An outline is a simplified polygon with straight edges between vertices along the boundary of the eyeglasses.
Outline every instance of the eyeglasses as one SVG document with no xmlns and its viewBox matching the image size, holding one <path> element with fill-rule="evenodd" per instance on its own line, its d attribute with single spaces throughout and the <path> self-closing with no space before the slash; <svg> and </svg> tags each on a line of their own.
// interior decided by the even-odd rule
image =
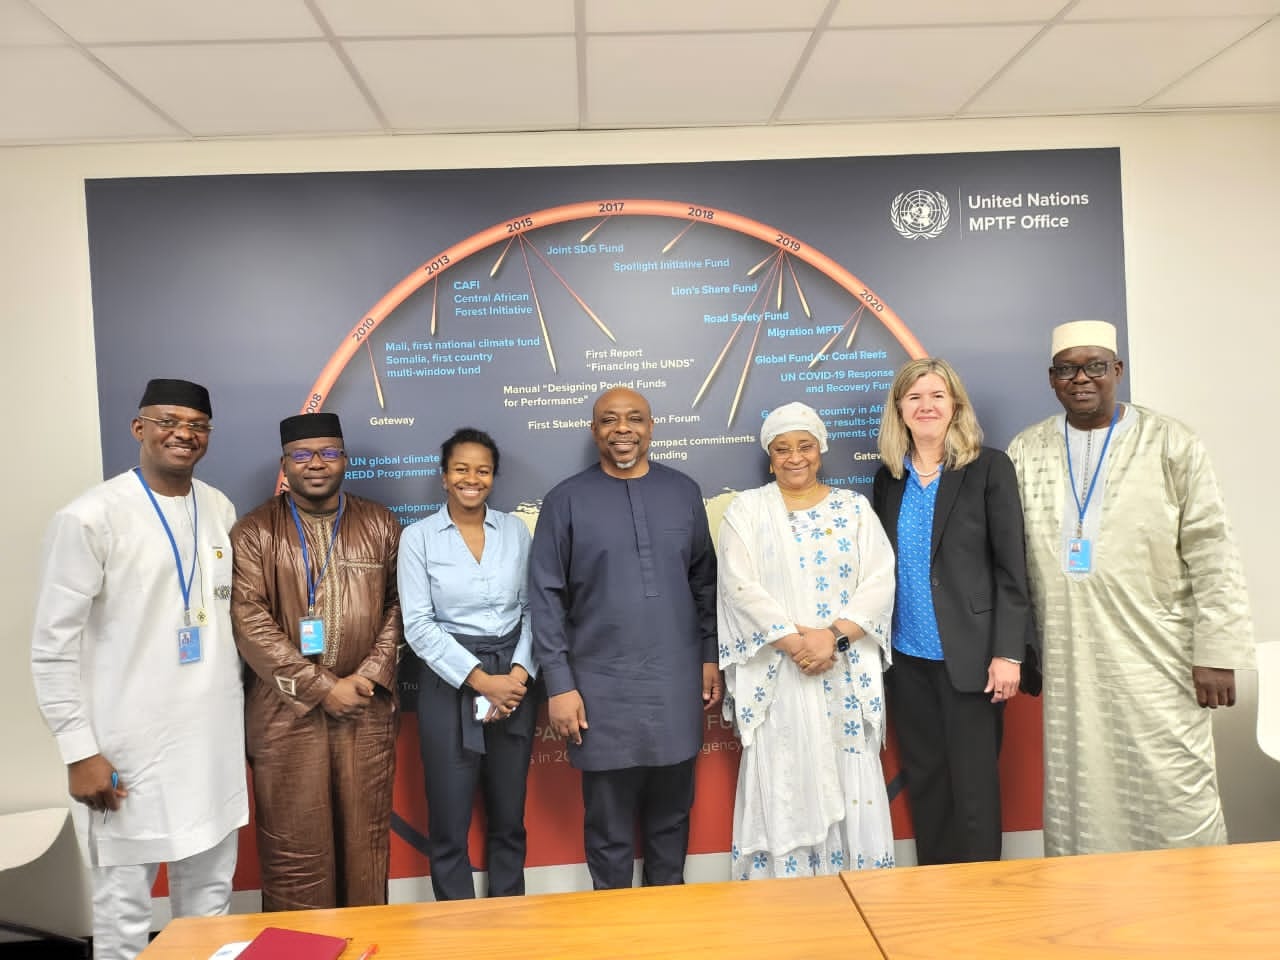
<svg viewBox="0 0 1280 960">
<path fill-rule="evenodd" d="M 1105 375 L 1115 361 L 1111 360 L 1094 360 L 1082 364 L 1064 363 L 1051 366 L 1050 371 L 1054 378 L 1061 381 L 1069 381 L 1075 379 L 1082 369 L 1090 379 L 1096 379 Z"/>
<path fill-rule="evenodd" d="M 346 454 L 342 448 L 327 447 L 317 450 L 298 449 L 285 455 L 298 465 L 307 465 L 318 455 L 324 462 L 333 462 L 338 460 Z"/>
<path fill-rule="evenodd" d="M 817 442 L 811 441 L 801 443 L 795 448 L 802 456 L 808 456 L 817 453 L 821 447 Z M 777 459 L 784 459 L 790 457 L 794 449 L 787 445 L 780 445 L 769 449 L 770 456 Z"/>
<path fill-rule="evenodd" d="M 209 434 L 214 427 L 209 421 L 189 421 L 172 418 L 156 418 L 138 414 L 138 418 L 153 424 L 163 431 L 175 431 L 180 428 L 184 428 L 194 433 L 201 434 Z"/>
</svg>

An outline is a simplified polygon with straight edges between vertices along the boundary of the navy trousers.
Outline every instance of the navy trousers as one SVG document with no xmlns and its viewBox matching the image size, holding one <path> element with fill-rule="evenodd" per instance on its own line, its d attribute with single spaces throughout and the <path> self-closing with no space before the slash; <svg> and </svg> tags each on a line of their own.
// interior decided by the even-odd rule
<svg viewBox="0 0 1280 960">
<path fill-rule="evenodd" d="M 637 821 L 643 836 L 643 886 L 682 884 L 689 837 L 689 819 L 694 793 L 694 758 L 675 765 L 582 772 L 582 786 L 585 811 L 584 830 L 587 864 L 595 889 L 630 888 L 632 883 Z"/>
<path fill-rule="evenodd" d="M 524 820 L 526 789 L 536 715 L 536 696 L 532 687 L 511 717 L 484 725 L 484 754 L 462 748 L 461 699 L 469 705 L 474 695 L 469 689 L 457 690 L 428 669 L 423 669 L 418 694 L 418 725 L 428 808 L 429 852 L 433 890 L 437 901 L 474 898 L 472 867 L 468 851 L 468 836 L 477 786 L 482 789 L 487 823 L 488 895 L 506 896 L 523 894 L 526 835 Z"/>
</svg>

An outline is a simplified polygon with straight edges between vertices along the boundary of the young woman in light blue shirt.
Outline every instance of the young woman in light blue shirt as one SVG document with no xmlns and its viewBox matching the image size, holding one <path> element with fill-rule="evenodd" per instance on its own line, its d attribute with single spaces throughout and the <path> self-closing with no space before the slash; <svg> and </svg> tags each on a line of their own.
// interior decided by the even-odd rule
<svg viewBox="0 0 1280 960">
<path fill-rule="evenodd" d="M 486 506 L 499 463 L 499 448 L 486 432 L 462 427 L 443 443 L 441 461 L 446 502 L 438 512 L 407 527 L 401 539 L 398 574 L 406 640 L 422 662 L 417 702 L 420 745 L 426 788 L 432 885 L 437 901 L 475 897 L 467 838 L 476 788 L 482 785 L 487 823 L 488 895 L 523 895 L 526 841 L 524 815 L 527 774 L 531 756 L 536 707 L 529 689 L 537 670 L 532 657 L 526 586 L 530 533 L 521 519 Z"/>
</svg>

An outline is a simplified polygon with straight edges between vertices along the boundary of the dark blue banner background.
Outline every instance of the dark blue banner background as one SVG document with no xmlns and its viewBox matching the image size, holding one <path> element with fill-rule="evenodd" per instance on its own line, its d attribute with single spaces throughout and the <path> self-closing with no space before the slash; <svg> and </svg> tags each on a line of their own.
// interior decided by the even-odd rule
<svg viewBox="0 0 1280 960">
<path fill-rule="evenodd" d="M 560 204 L 624 197 L 672 201 L 752 217 L 826 255 L 857 276 L 900 316 L 928 352 L 952 360 L 970 390 L 990 443 L 1002 446 L 1023 426 L 1058 409 L 1046 380 L 1049 329 L 1068 319 L 1108 319 L 1126 329 L 1119 151 L 1080 150 L 595 167 L 156 178 L 88 181 L 86 187 L 105 475 L 138 462 L 127 426 L 147 378 L 174 375 L 204 382 L 212 390 L 216 429 L 201 474 L 246 510 L 271 494 L 278 463 L 278 420 L 301 409 L 319 372 L 374 303 L 419 266 L 478 231 Z M 494 506 L 535 505 L 553 484 L 595 458 L 586 427 L 553 425 L 589 418 L 592 390 L 618 381 L 640 385 L 659 417 L 654 454 L 699 480 L 707 497 L 763 482 L 765 459 L 757 444 L 726 441 L 757 434 L 762 415 L 778 403 L 801 399 L 841 421 L 823 472 L 835 482 L 869 489 L 884 377 L 908 356 L 870 310 L 862 314 L 851 350 L 814 368 L 840 380 L 806 380 L 809 358 L 860 306 L 849 292 L 796 257 L 782 264 L 782 306 L 777 307 L 777 280 L 753 294 L 770 269 L 747 273 L 779 248 L 711 223 L 698 222 L 663 254 L 689 220 L 655 216 L 614 216 L 584 241 L 602 216 L 529 230 L 522 235 L 541 256 L 514 243 L 491 278 L 505 241 L 451 266 L 387 317 L 348 363 L 324 406 L 341 414 L 353 463 L 349 489 L 388 503 L 409 523 L 441 498 L 432 456 L 455 426 L 489 429 L 504 451 Z M 947 223 L 934 237 L 904 238 L 890 217 L 894 199 L 917 189 L 945 200 Z M 707 318 L 768 310 L 753 357 L 749 349 L 757 323 L 745 322 L 698 406 L 692 402 L 737 325 Z M 560 368 L 553 373 L 536 314 L 529 311 L 536 291 Z M 701 261 L 703 267 L 641 270 L 628 264 Z M 569 292 L 570 288 L 616 336 L 609 340 Z M 832 383 L 867 383 L 865 393 L 827 391 Z M 645 367 L 603 371 L 590 365 L 614 362 Z M 539 398 L 571 398 L 575 403 L 536 405 Z M 455 372 L 398 377 L 404 370 Z M 434 297 L 438 331 L 429 335 Z"/>
</svg>

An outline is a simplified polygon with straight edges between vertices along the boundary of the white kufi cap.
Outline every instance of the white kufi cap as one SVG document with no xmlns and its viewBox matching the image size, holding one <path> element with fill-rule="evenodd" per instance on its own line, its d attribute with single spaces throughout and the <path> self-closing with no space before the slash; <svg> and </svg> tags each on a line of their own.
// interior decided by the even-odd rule
<svg viewBox="0 0 1280 960">
<path fill-rule="evenodd" d="M 773 439 L 782 434 L 798 430 L 809 432 L 817 439 L 821 454 L 828 451 L 828 434 L 826 426 L 814 409 L 801 402 L 791 402 L 774 409 L 763 422 L 761 433 L 761 445 L 765 452 L 769 452 L 769 446 Z"/>
<path fill-rule="evenodd" d="M 1061 324 L 1052 330 L 1051 357 L 1069 349 L 1088 346 L 1101 347 L 1117 353 L 1117 330 L 1113 324 L 1103 321 L 1077 321 Z"/>
</svg>

